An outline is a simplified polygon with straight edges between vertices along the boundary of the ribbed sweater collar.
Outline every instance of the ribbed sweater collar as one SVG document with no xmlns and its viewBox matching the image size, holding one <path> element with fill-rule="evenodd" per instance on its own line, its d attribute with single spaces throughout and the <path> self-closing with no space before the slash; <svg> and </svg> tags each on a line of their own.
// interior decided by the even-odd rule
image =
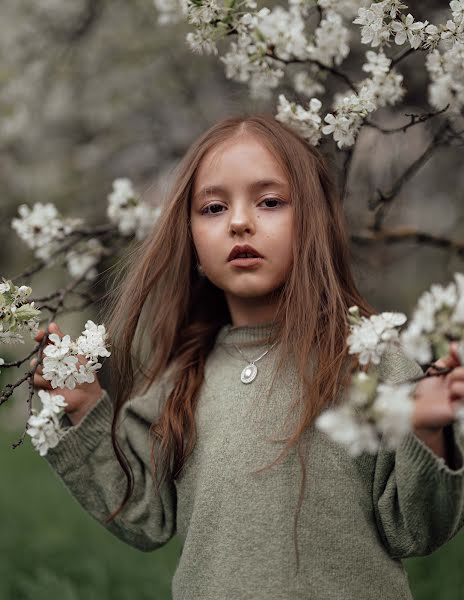
<svg viewBox="0 0 464 600">
<path fill-rule="evenodd" d="M 267 336 L 277 328 L 277 324 L 271 321 L 255 325 L 234 326 L 230 323 L 223 326 L 219 331 L 216 338 L 216 343 L 227 344 L 239 344 L 243 342 L 257 342 Z"/>
</svg>

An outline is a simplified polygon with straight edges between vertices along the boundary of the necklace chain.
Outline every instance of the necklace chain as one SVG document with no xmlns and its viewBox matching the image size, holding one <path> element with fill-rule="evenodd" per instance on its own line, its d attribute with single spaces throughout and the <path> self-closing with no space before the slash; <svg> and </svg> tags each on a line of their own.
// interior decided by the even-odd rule
<svg viewBox="0 0 464 600">
<path fill-rule="evenodd" d="M 255 359 L 250 361 L 234 343 L 233 345 L 236 349 L 247 362 L 247 366 L 242 370 L 241 375 L 241 381 L 245 384 L 251 383 L 255 379 L 257 375 L 258 369 L 255 363 L 265 356 L 276 344 L 277 340 L 272 346 L 265 351 L 262 355 Z"/>
</svg>

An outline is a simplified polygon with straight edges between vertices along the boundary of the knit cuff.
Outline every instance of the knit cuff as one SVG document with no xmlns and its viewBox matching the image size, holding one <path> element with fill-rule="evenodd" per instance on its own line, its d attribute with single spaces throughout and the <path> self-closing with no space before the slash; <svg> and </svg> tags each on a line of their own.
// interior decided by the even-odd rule
<svg viewBox="0 0 464 600">
<path fill-rule="evenodd" d="M 452 453 L 458 465 L 462 465 L 457 469 L 452 469 L 446 464 L 444 458 L 440 457 L 411 431 L 404 437 L 397 450 L 397 460 L 403 460 L 403 457 L 419 473 L 435 471 L 438 477 L 442 478 L 449 483 L 450 486 L 458 489 L 462 489 L 464 480 L 464 435 L 460 429 L 460 425 L 458 421 L 454 421 L 453 423 L 445 427 L 445 434 L 452 450 Z"/>
<path fill-rule="evenodd" d="M 113 408 L 112 403 L 107 391 L 103 389 L 102 394 L 96 404 L 89 410 L 78 424 L 67 428 L 56 446 L 48 449 L 47 453 L 44 457 L 55 470 L 60 473 L 64 473 L 70 469 L 75 469 L 77 465 L 86 460 L 86 458 L 102 440 L 104 436 L 110 436 L 113 412 Z"/>
</svg>

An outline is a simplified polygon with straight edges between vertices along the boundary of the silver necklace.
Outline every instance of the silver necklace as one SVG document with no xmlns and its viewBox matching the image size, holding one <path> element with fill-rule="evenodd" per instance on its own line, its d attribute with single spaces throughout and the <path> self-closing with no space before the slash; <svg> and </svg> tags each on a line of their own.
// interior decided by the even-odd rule
<svg viewBox="0 0 464 600">
<path fill-rule="evenodd" d="M 241 375 L 241 381 L 245 384 L 251 383 L 256 377 L 258 371 L 257 367 L 255 363 L 265 356 L 275 345 L 278 342 L 275 342 L 272 346 L 256 359 L 250 361 L 234 343 L 234 346 L 247 362 L 247 366 L 242 370 Z"/>
</svg>

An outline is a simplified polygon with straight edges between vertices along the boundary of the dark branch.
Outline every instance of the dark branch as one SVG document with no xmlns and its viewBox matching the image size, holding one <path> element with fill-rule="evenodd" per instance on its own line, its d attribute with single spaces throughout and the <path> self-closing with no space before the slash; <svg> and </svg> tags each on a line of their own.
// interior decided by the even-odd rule
<svg viewBox="0 0 464 600">
<path fill-rule="evenodd" d="M 373 229 L 380 229 L 386 212 L 387 206 L 391 204 L 398 195 L 405 183 L 412 179 L 419 170 L 424 166 L 441 144 L 443 136 L 448 130 L 448 124 L 446 121 L 434 136 L 430 143 L 425 150 L 403 173 L 396 181 L 388 192 L 377 191 L 377 197 L 368 202 L 368 206 L 370 211 L 375 211 L 375 215 Z"/>
<path fill-rule="evenodd" d="M 266 54 L 269 57 L 273 59 L 281 62 L 285 64 L 312 64 L 316 66 L 321 70 L 325 71 L 333 75 L 344 82 L 347 85 L 356 93 L 359 93 L 353 81 L 344 73 L 333 67 L 325 65 L 319 61 L 314 59 L 299 59 L 295 58 L 289 59 L 285 59 L 278 57 L 274 54 L 274 47 L 270 46 Z"/>
<path fill-rule="evenodd" d="M 353 234 L 351 237 L 352 242 L 359 245 L 366 245 L 374 243 L 372 242 L 400 243 L 409 241 L 413 241 L 419 244 L 445 249 L 456 252 L 460 256 L 464 256 L 464 241 L 452 240 L 443 236 L 439 236 L 412 228 L 405 227 L 394 229 L 382 229 L 376 230 L 371 228 L 359 233 Z"/>
<path fill-rule="evenodd" d="M 369 127 L 373 128 L 385 134 L 391 134 L 399 132 L 406 132 L 409 128 L 419 124 L 423 123 L 436 116 L 443 114 L 450 107 L 449 103 L 446 107 L 438 111 L 421 114 L 410 114 L 406 113 L 405 116 L 410 118 L 410 122 L 400 127 L 392 128 L 384 128 L 374 123 L 369 121 L 365 121 L 365 125 Z"/>
</svg>

